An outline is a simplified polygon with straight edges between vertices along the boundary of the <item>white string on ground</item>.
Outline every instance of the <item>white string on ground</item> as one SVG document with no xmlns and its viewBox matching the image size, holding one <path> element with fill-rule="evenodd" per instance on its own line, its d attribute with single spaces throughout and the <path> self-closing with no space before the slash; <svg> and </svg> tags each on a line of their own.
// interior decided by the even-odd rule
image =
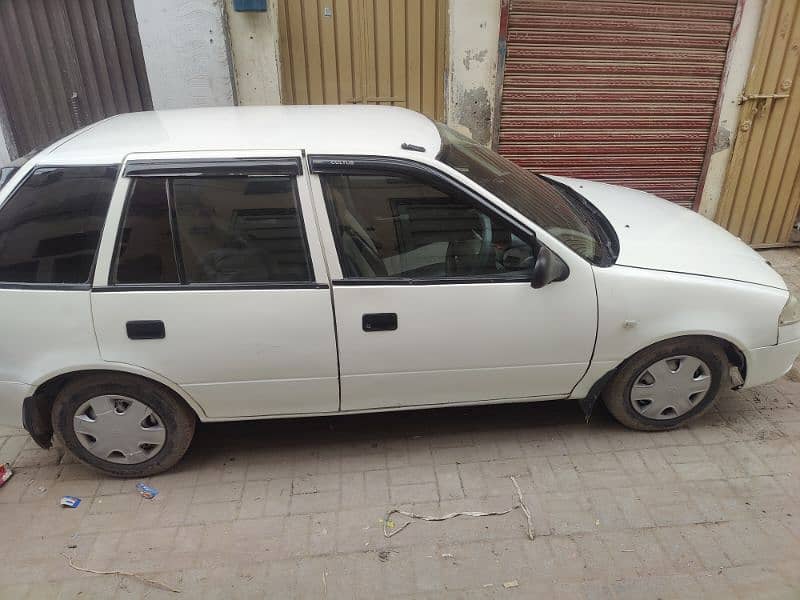
<svg viewBox="0 0 800 600">
<path fill-rule="evenodd" d="M 511 480 L 516 490 L 516 494 L 519 502 L 510 508 L 502 511 L 472 511 L 454 512 L 441 516 L 425 515 L 402 510 L 397 508 L 393 508 L 388 511 L 383 521 L 383 533 L 386 538 L 390 538 L 402 531 L 412 523 L 414 519 L 432 522 L 438 522 L 447 520 L 462 516 L 469 517 L 479 517 L 500 516 L 505 515 L 518 508 L 522 510 L 526 517 L 527 523 L 527 535 L 530 540 L 534 539 L 533 523 L 531 514 L 525 502 L 523 495 L 515 477 L 511 476 Z M 392 515 L 397 514 L 401 515 L 413 520 L 405 523 L 393 531 L 389 531 Z"/>
<path fill-rule="evenodd" d="M 128 577 L 132 578 L 151 586 L 167 591 L 175 593 L 180 593 L 181 591 L 171 587 L 166 584 L 159 581 L 149 579 L 141 575 L 135 573 L 115 570 L 109 571 L 103 571 L 77 566 L 69 556 L 62 553 L 61 555 L 66 559 L 70 567 L 78 571 L 100 575 L 114 575 Z"/>
<path fill-rule="evenodd" d="M 532 542 L 534 539 L 534 534 L 532 516 L 526 504 L 520 487 L 515 477 L 511 476 L 511 480 L 514 484 L 519 502 L 519 508 L 521 508 L 525 515 L 527 520 L 527 533 L 528 537 Z"/>
</svg>

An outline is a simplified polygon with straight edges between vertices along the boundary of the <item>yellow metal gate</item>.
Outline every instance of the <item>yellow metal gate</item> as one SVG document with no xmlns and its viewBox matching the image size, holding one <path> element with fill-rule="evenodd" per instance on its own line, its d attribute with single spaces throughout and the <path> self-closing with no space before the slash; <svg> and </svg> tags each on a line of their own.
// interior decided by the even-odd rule
<svg viewBox="0 0 800 600">
<path fill-rule="evenodd" d="M 742 108 L 739 128 L 716 220 L 720 224 L 755 247 L 787 245 L 800 205 L 800 85 L 796 84 L 800 54 L 800 3 L 796 0 L 766 0 L 750 74 L 741 98 Z"/>
<path fill-rule="evenodd" d="M 442 119 L 444 115 L 444 92 L 447 39 L 447 0 L 280 0 L 279 17 L 282 86 L 282 101 L 288 104 L 374 103 L 404 106 L 421 112 L 433 118 Z"/>
</svg>

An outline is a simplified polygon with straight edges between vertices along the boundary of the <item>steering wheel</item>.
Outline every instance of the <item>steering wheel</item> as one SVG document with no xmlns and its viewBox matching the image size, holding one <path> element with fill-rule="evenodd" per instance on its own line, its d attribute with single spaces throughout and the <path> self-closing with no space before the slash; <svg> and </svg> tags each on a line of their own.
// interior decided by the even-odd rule
<svg viewBox="0 0 800 600">
<path fill-rule="evenodd" d="M 495 265 L 496 260 L 496 255 L 493 244 L 493 232 L 491 220 L 486 214 L 479 214 L 479 216 L 483 230 L 479 236 L 481 240 L 478 264 L 482 266 L 489 264 Z"/>
<path fill-rule="evenodd" d="M 496 255 L 493 243 L 491 219 L 486 215 L 478 214 L 482 230 L 481 232 L 473 231 L 473 239 L 449 242 L 446 258 L 446 274 L 451 275 L 466 275 L 491 273 L 495 270 L 496 262 Z"/>
</svg>

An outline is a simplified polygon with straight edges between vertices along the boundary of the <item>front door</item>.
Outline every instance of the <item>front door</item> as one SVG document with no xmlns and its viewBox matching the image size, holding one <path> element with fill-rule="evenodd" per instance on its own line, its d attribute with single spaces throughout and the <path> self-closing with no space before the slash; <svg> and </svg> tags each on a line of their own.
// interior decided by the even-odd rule
<svg viewBox="0 0 800 600">
<path fill-rule="evenodd" d="M 339 409 L 337 363 L 330 292 L 318 242 L 308 191 L 298 156 L 257 159 L 167 159 L 129 160 L 114 199 L 104 235 L 92 299 L 92 311 L 101 354 L 105 361 L 135 365 L 183 386 L 209 418 L 232 418 L 265 415 L 329 412 Z"/>
<path fill-rule="evenodd" d="M 529 272 L 535 245 L 527 231 L 463 188 L 411 164 L 383 164 L 372 161 L 311 159 L 319 176 L 341 271 L 332 282 L 339 347 L 342 411 L 567 396 L 586 371 L 594 344 L 596 328 L 596 300 L 591 267 L 585 261 L 571 260 L 569 279 L 537 289 L 531 288 Z"/>
</svg>

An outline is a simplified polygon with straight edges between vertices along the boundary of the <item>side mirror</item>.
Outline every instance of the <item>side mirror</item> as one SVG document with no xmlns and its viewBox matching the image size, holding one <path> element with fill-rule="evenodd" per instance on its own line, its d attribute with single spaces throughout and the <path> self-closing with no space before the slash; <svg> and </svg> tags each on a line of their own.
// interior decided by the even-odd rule
<svg viewBox="0 0 800 600">
<path fill-rule="evenodd" d="M 569 268 L 566 263 L 545 246 L 541 245 L 538 252 L 532 271 L 531 286 L 537 290 L 551 283 L 566 280 L 569 275 Z"/>
</svg>

